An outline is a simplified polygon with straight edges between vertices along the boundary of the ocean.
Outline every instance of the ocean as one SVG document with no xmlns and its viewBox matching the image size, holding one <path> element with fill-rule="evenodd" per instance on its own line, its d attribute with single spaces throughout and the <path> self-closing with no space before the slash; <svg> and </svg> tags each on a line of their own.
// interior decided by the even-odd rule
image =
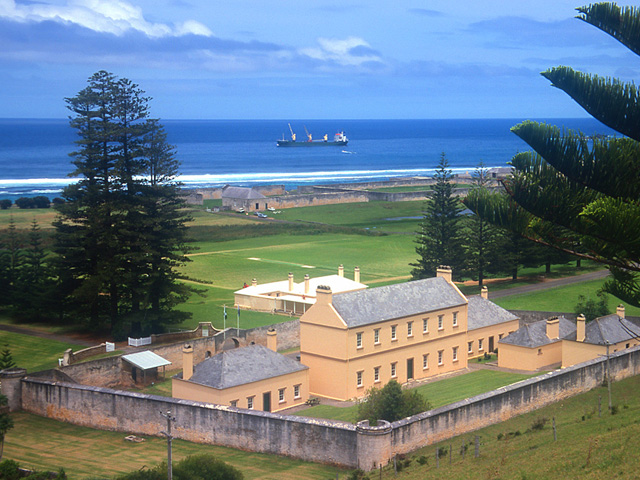
<svg viewBox="0 0 640 480">
<path fill-rule="evenodd" d="M 283 120 L 166 120 L 162 122 L 181 162 L 181 182 L 187 187 L 234 185 L 283 184 L 290 190 L 298 185 L 379 180 L 402 176 L 432 175 L 442 153 L 446 155 L 454 172 L 472 171 L 482 161 L 486 167 L 503 167 L 517 152 L 528 150 L 528 146 L 510 131 L 511 127 L 526 119 L 476 119 L 472 120 L 326 120 L 292 121 L 291 125 L 300 141 L 305 138 L 305 128 L 317 139 L 328 133 L 330 141 L 336 131 L 344 131 L 350 141 L 346 147 L 276 148 L 276 140 L 289 136 L 288 122 Z M 0 119 L 0 198 L 16 199 L 21 196 L 43 195 L 53 198 L 59 195 L 62 187 L 75 180 L 67 175 L 74 170 L 69 155 L 75 147 L 76 134 L 65 119 Z M 539 120 L 556 125 L 579 130 L 586 134 L 614 134 L 614 132 L 592 118 Z"/>
</svg>

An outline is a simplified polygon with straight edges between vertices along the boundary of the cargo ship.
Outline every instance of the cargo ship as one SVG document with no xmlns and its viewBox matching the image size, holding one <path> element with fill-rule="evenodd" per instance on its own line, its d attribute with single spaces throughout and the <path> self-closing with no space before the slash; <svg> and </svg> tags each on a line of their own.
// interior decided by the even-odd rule
<svg viewBox="0 0 640 480">
<path fill-rule="evenodd" d="M 296 141 L 296 135 L 293 131 L 290 124 L 288 124 L 291 135 L 291 139 L 287 141 L 284 137 L 280 140 L 277 140 L 277 147 L 299 147 L 322 146 L 347 146 L 348 140 L 344 132 L 339 132 L 334 135 L 333 141 L 329 141 L 326 133 L 321 140 L 314 140 L 305 127 L 305 132 L 307 136 L 307 141 Z"/>
</svg>

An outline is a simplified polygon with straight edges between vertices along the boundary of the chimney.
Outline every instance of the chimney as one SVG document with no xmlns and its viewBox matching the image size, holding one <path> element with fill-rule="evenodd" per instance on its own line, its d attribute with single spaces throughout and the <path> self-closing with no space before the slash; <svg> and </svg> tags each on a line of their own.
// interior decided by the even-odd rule
<svg viewBox="0 0 640 480">
<path fill-rule="evenodd" d="M 442 265 L 437 268 L 437 277 L 441 277 L 444 278 L 447 282 L 452 283 L 452 271 L 450 267 L 445 265 Z"/>
<path fill-rule="evenodd" d="M 358 266 L 357 265 L 354 269 L 354 281 L 358 283 L 360 283 L 360 270 Z"/>
<path fill-rule="evenodd" d="M 309 274 L 305 274 L 304 279 L 304 291 L 305 295 L 309 293 L 310 285 L 309 286 L 310 280 Z"/>
<path fill-rule="evenodd" d="M 488 301 L 488 290 L 487 286 L 483 286 L 480 294 L 483 299 L 487 299 Z"/>
<path fill-rule="evenodd" d="M 616 312 L 617 316 L 621 318 L 625 318 L 625 307 L 623 304 L 619 304 L 617 307 Z"/>
<path fill-rule="evenodd" d="M 579 342 L 584 342 L 586 334 L 586 319 L 584 315 L 580 314 L 577 318 L 576 326 L 577 326 L 576 336 L 576 340 Z"/>
<path fill-rule="evenodd" d="M 559 339 L 559 317 L 552 317 L 547 320 L 546 325 L 546 334 L 549 339 Z"/>
<path fill-rule="evenodd" d="M 276 329 L 272 328 L 267 331 L 267 348 L 275 352 L 277 352 L 277 334 Z"/>
<path fill-rule="evenodd" d="M 290 272 L 288 275 L 288 287 L 289 291 L 293 291 L 294 287 L 294 277 L 293 273 Z"/>
<path fill-rule="evenodd" d="M 192 377 L 193 373 L 193 347 L 189 344 L 185 344 L 183 348 L 183 379 L 188 380 Z"/>
<path fill-rule="evenodd" d="M 338 274 L 340 277 L 344 277 L 344 267 L 341 263 L 338 268 Z"/>
<path fill-rule="evenodd" d="M 253 278 L 251 284 L 253 287 L 257 286 L 257 279 L 255 278 Z"/>
<path fill-rule="evenodd" d="M 332 292 L 330 286 L 318 285 L 316 292 L 316 305 L 327 305 L 331 304 L 332 300 Z"/>
</svg>

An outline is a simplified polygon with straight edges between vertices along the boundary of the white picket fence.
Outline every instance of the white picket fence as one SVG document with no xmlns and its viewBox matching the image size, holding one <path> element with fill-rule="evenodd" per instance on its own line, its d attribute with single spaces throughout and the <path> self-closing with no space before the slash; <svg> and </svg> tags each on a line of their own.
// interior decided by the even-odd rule
<svg viewBox="0 0 640 480">
<path fill-rule="evenodd" d="M 152 342 L 152 340 L 150 336 L 149 337 L 145 337 L 137 339 L 129 337 L 128 338 L 128 345 L 137 347 L 146 345 L 150 345 Z"/>
</svg>

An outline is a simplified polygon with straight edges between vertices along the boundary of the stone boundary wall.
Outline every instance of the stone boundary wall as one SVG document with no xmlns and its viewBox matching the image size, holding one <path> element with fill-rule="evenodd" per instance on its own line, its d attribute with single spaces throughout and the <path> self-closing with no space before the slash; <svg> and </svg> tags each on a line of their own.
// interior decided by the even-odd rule
<svg viewBox="0 0 640 480">
<path fill-rule="evenodd" d="M 388 462 L 395 454 L 404 453 L 511 418 L 597 387 L 605 381 L 607 372 L 607 358 L 599 358 L 569 368 L 558 370 L 389 424 L 371 427 L 362 422 L 355 426 L 347 423 L 238 409 L 229 407 L 52 381 L 31 377 L 17 378 L 17 372 L 0 372 L 3 383 L 3 391 L 12 401 L 12 408 L 16 409 L 16 399 L 20 398 L 20 406 L 28 412 L 71 423 L 96 428 L 145 435 L 159 435 L 165 422 L 158 412 L 170 410 L 177 420 L 174 429 L 174 437 L 197 442 L 217 444 L 247 450 L 290 456 L 305 460 L 370 470 Z M 640 370 L 640 346 L 611 354 L 609 362 L 610 376 L 615 380 L 637 375 Z"/>
<path fill-rule="evenodd" d="M 518 310 L 508 310 L 512 313 L 520 318 L 520 326 L 538 321 L 547 319 L 554 316 L 563 316 L 569 320 L 576 321 L 577 317 L 576 313 L 562 312 L 540 311 Z M 626 315 L 625 318 L 636 324 L 640 325 L 640 317 Z M 616 313 L 612 311 L 611 313 Z"/>
</svg>

